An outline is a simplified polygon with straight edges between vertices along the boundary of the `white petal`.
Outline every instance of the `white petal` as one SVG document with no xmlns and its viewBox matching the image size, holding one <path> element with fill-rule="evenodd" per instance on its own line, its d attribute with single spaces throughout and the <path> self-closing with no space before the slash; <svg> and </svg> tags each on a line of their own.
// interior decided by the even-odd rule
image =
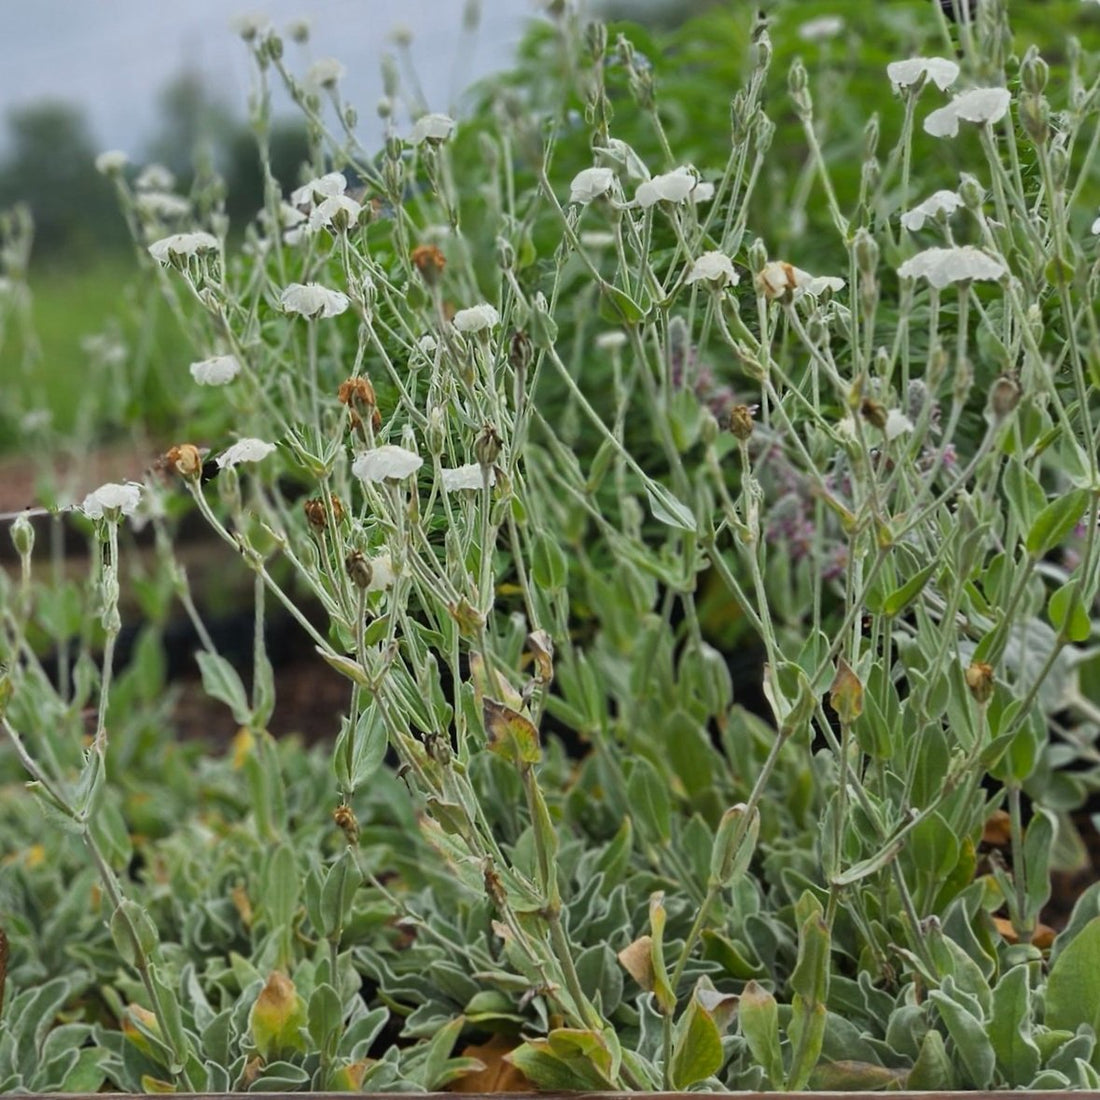
<svg viewBox="0 0 1100 1100">
<path fill-rule="evenodd" d="M 218 239 L 209 233 L 198 231 L 196 232 L 174 234 L 156 241 L 148 246 L 149 254 L 160 263 L 167 265 L 174 255 L 187 258 L 205 252 L 216 252 L 219 248 Z"/>
<path fill-rule="evenodd" d="M 926 58 L 925 71 L 928 77 L 940 90 L 944 90 L 953 84 L 958 78 L 960 71 L 960 67 L 955 61 L 938 57 Z"/>
<path fill-rule="evenodd" d="M 454 317 L 452 323 L 457 331 L 467 333 L 474 333 L 493 328 L 499 324 L 500 319 L 498 311 L 491 305 L 483 303 L 457 312 Z"/>
<path fill-rule="evenodd" d="M 117 511 L 126 516 L 133 514 L 141 500 L 142 486 L 136 483 L 107 483 L 86 495 L 79 509 L 90 518 L 96 519 L 103 518 L 106 512 Z"/>
<path fill-rule="evenodd" d="M 343 313 L 350 305 L 349 299 L 341 292 L 332 290 L 315 283 L 303 284 L 295 283 L 289 285 L 280 295 L 280 304 L 284 312 L 295 313 L 311 319 L 332 317 Z"/>
<path fill-rule="evenodd" d="M 472 463 L 455 468 L 442 468 L 440 472 L 444 491 L 449 492 L 464 490 L 478 490 L 483 488 L 484 480 L 483 467 L 478 463 Z M 489 471 L 489 486 L 495 485 L 495 470 L 490 466 Z"/>
<path fill-rule="evenodd" d="M 955 192 L 947 190 L 939 190 L 908 212 L 902 215 L 900 219 L 903 226 L 911 231 L 916 231 L 922 228 L 926 221 L 933 219 L 941 213 L 950 214 L 959 209 L 963 204 L 962 200 Z"/>
<path fill-rule="evenodd" d="M 425 114 L 416 121 L 408 139 L 408 144 L 419 145 L 426 141 L 441 142 L 449 138 L 455 127 L 455 121 L 448 116 L 441 114 Z"/>
<path fill-rule="evenodd" d="M 999 261 L 971 245 L 953 248 L 931 248 L 918 253 L 899 266 L 898 275 L 904 278 L 925 278 L 931 286 L 940 289 L 954 282 L 973 280 L 996 281 L 1005 274 L 1005 269 Z"/>
<path fill-rule="evenodd" d="M 585 168 L 572 179 L 569 202 L 585 204 L 591 202 L 608 191 L 614 182 L 614 172 L 609 168 L 601 167 Z"/>
<path fill-rule="evenodd" d="M 222 469 L 235 466 L 241 463 L 249 463 L 261 461 L 276 450 L 275 445 L 256 438 L 243 438 L 231 446 L 216 459 L 216 464 Z"/>
<path fill-rule="evenodd" d="M 1011 93 L 1004 87 L 973 88 L 954 98 L 953 105 L 959 118 L 976 123 L 995 123 L 1005 116 L 1011 101 Z"/>
<path fill-rule="evenodd" d="M 353 463 L 352 471 L 355 476 L 366 482 L 381 482 L 387 479 L 395 479 L 400 480 L 413 474 L 423 465 L 423 459 L 413 452 L 401 447 L 389 444 L 385 444 L 359 455 Z"/>
<path fill-rule="evenodd" d="M 913 425 L 910 419 L 897 409 L 890 409 L 887 414 L 886 423 L 883 430 L 887 440 L 891 441 L 901 435 L 913 431 Z"/>
<path fill-rule="evenodd" d="M 694 263 L 685 281 L 688 285 L 700 281 L 713 282 L 720 286 L 735 285 L 739 282 L 739 277 L 729 257 L 719 251 L 710 251 L 701 255 Z"/>
<path fill-rule="evenodd" d="M 959 118 L 953 103 L 933 111 L 924 119 L 923 128 L 929 135 L 937 137 L 953 137 L 957 135 Z"/>
<path fill-rule="evenodd" d="M 236 357 L 231 355 L 225 355 L 211 358 L 191 364 L 189 370 L 194 380 L 201 385 L 215 386 L 227 384 L 240 372 L 241 368 L 240 364 Z"/>
<path fill-rule="evenodd" d="M 312 180 L 292 192 L 290 198 L 290 204 L 295 207 L 304 206 L 311 206 L 327 197 L 343 195 L 347 188 L 347 179 L 341 172 L 333 172 Z"/>
</svg>

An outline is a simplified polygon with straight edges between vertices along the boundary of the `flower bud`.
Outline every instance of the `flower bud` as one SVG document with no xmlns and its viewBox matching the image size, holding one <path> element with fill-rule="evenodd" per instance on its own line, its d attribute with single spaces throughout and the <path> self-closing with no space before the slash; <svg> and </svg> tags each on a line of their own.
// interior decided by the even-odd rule
<svg viewBox="0 0 1100 1100">
<path fill-rule="evenodd" d="M 1049 74 L 1049 67 L 1039 54 L 1036 46 L 1032 45 L 1028 50 L 1020 66 L 1020 78 L 1022 86 L 1028 93 L 1037 96 L 1042 93 L 1046 85 Z"/>
<path fill-rule="evenodd" d="M 720 820 L 712 850 L 710 865 L 710 878 L 716 885 L 728 886 L 741 877 L 747 869 L 755 849 L 759 831 L 759 811 L 754 809 L 748 823 L 743 822 L 749 808 L 741 802 L 727 810 Z"/>
<path fill-rule="evenodd" d="M 33 525 L 27 515 L 23 513 L 16 517 L 11 527 L 10 536 L 15 549 L 22 561 L 26 562 L 32 554 L 35 541 L 35 533 Z"/>
<path fill-rule="evenodd" d="M 868 231 L 861 227 L 856 233 L 853 246 L 857 265 L 863 277 L 872 277 L 877 270 L 879 259 L 879 247 L 877 243 Z"/>
<path fill-rule="evenodd" d="M 771 145 L 776 131 L 775 123 L 761 110 L 757 115 L 755 122 L 753 135 L 755 152 L 761 155 L 767 152 Z"/>
<path fill-rule="evenodd" d="M 1050 135 L 1049 114 L 1049 106 L 1044 96 L 1028 93 L 1024 93 L 1020 98 L 1018 111 L 1021 123 L 1025 131 L 1033 142 L 1037 145 L 1044 145 L 1049 139 Z"/>
<path fill-rule="evenodd" d="M 762 30 L 757 36 L 753 46 L 754 66 L 757 70 L 766 71 L 770 66 L 773 50 L 769 35 L 766 30 Z"/>
<path fill-rule="evenodd" d="M 880 135 L 879 117 L 876 111 L 871 116 L 864 128 L 863 135 L 864 142 L 863 151 L 863 157 L 865 161 L 874 158 L 876 154 Z"/>
<path fill-rule="evenodd" d="M 1070 158 L 1064 146 L 1056 143 L 1050 148 L 1049 157 L 1052 183 L 1055 189 L 1060 190 L 1064 189 L 1068 176 Z"/>
<path fill-rule="evenodd" d="M 985 200 L 985 190 L 973 175 L 963 173 L 960 179 L 958 194 L 964 205 L 969 211 L 977 211 L 981 209 Z"/>
<path fill-rule="evenodd" d="M 812 109 L 812 99 L 808 86 L 808 75 L 802 60 L 797 57 L 791 66 L 788 75 L 788 91 L 797 111 L 801 114 L 809 114 Z"/>
<path fill-rule="evenodd" d="M 606 52 L 608 37 L 606 24 L 600 21 L 592 21 L 585 27 L 585 41 L 593 62 L 600 62 Z"/>
<path fill-rule="evenodd" d="M 442 454 L 445 446 L 446 438 L 446 425 L 445 418 L 442 408 L 438 405 L 433 405 L 428 412 L 426 436 L 430 453 L 437 457 Z"/>
<path fill-rule="evenodd" d="M 767 249 L 762 239 L 756 238 L 749 247 L 748 252 L 748 263 L 750 270 L 754 276 L 760 274 L 763 270 L 767 262 Z"/>
</svg>

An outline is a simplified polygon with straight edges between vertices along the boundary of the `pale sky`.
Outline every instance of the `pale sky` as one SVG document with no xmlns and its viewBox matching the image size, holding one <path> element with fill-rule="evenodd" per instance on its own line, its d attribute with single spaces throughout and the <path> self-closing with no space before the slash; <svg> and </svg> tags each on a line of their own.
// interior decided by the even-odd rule
<svg viewBox="0 0 1100 1100">
<path fill-rule="evenodd" d="M 382 90 L 379 62 L 393 27 L 404 24 L 414 32 L 413 54 L 424 91 L 433 110 L 449 112 L 456 92 L 476 78 L 508 66 L 527 20 L 538 16 L 537 0 L 481 0 L 481 27 L 472 42 L 460 34 L 465 0 L 219 0 L 0 0 L 0 117 L 15 105 L 47 96 L 68 100 L 84 106 L 100 149 L 119 148 L 136 158 L 155 127 L 157 91 L 182 68 L 197 69 L 243 119 L 252 75 L 246 47 L 229 27 L 233 16 L 245 11 L 264 12 L 280 30 L 293 19 L 308 18 L 314 31 L 305 48 L 287 41 L 286 58 L 293 69 L 303 75 L 311 60 L 335 56 L 349 70 L 343 86 L 346 99 L 357 106 L 367 138 L 381 131 L 374 110 Z"/>
</svg>

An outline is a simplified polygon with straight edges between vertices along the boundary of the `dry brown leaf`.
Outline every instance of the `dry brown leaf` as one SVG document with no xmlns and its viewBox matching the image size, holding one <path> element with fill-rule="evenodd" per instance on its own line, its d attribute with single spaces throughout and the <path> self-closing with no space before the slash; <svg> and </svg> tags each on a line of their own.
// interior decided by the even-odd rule
<svg viewBox="0 0 1100 1100">
<path fill-rule="evenodd" d="M 509 1093 L 534 1091 L 534 1087 L 518 1068 L 505 1060 L 505 1056 L 520 1044 L 515 1040 L 497 1033 L 485 1044 L 470 1044 L 460 1051 L 460 1056 L 477 1058 L 485 1068 L 465 1074 L 448 1085 L 446 1091 L 461 1093 Z"/>
</svg>

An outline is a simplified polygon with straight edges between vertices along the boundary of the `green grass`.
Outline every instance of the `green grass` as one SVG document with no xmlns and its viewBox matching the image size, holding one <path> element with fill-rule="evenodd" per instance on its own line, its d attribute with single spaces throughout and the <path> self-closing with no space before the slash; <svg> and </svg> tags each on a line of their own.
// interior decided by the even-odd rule
<svg viewBox="0 0 1100 1100">
<path fill-rule="evenodd" d="M 75 270 L 47 266 L 30 272 L 29 283 L 31 293 L 30 334 L 10 319 L 0 347 L 0 377 L 4 382 L 6 416 L 0 418 L 0 452 L 12 450 L 19 441 L 18 422 L 22 415 L 33 410 L 49 410 L 54 431 L 65 437 L 77 432 L 91 442 L 109 436 L 117 425 L 130 420 L 124 398 L 115 395 L 130 393 L 135 382 L 121 386 L 121 374 L 135 380 L 150 431 L 164 423 L 171 404 L 150 367 L 160 361 L 179 340 L 175 325 L 158 299 L 144 294 L 141 274 L 133 257 L 123 252 L 105 257 L 99 265 Z M 127 354 L 115 365 L 107 364 L 87 342 L 98 337 L 123 345 Z"/>
</svg>

